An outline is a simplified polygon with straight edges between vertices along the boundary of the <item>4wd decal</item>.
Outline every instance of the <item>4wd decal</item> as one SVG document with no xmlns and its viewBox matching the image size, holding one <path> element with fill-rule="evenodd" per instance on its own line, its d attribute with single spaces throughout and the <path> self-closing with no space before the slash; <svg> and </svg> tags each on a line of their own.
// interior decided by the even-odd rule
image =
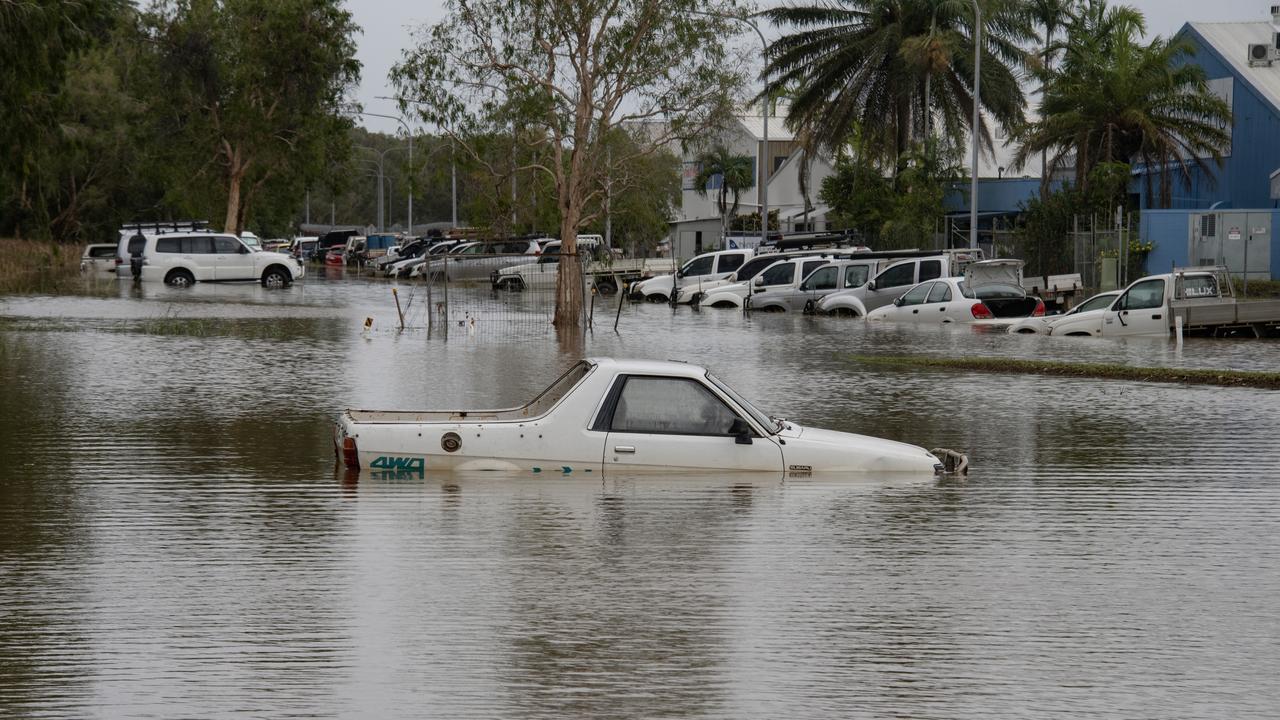
<svg viewBox="0 0 1280 720">
<path fill-rule="evenodd" d="M 397 457 L 379 456 L 371 462 L 369 467 L 377 469 L 390 470 L 423 472 L 425 469 L 425 459 L 420 457 Z"/>
</svg>

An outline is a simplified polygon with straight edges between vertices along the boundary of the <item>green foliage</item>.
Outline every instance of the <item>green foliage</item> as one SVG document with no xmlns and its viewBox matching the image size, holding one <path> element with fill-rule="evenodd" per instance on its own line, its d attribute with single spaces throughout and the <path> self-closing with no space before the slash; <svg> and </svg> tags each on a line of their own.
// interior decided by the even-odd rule
<svg viewBox="0 0 1280 720">
<path fill-rule="evenodd" d="M 46 235 L 50 211 L 41 192 L 42 161 L 47 160 L 47 148 L 62 141 L 59 114 L 68 109 L 64 91 L 68 67 L 97 42 L 108 35 L 127 7 L 121 0 L 81 0 L 77 2 L 51 2 L 28 0 L 0 0 L 0 232 L 14 232 L 21 235 Z"/>
<path fill-rule="evenodd" d="M 943 204 L 948 188 L 963 176 L 963 171 L 956 165 L 954 153 L 947 152 L 936 142 L 911 147 L 901 158 L 902 166 L 895 178 L 887 178 L 883 168 L 863 157 L 838 157 L 834 174 L 824 181 L 819 197 L 832 209 L 828 219 L 836 226 L 858 231 L 866 243 L 878 249 L 930 248 L 935 246 L 935 235 L 945 212 Z"/>
<path fill-rule="evenodd" d="M 1156 38 L 1144 43 L 1145 22 L 1141 13 L 1128 6 L 1110 6 L 1103 0 L 1090 0 L 1076 8 L 1066 26 L 1066 38 L 1050 47 L 1063 54 L 1059 68 L 1043 68 L 1039 75 L 1044 87 L 1037 120 L 1022 130 L 1017 162 L 1021 164 L 1034 154 L 1048 153 L 1051 168 L 1070 163 L 1076 168 L 1076 186 L 1087 187 L 1094 167 L 1103 162 L 1136 163 L 1152 170 L 1145 175 L 1149 204 L 1169 207 L 1173 182 L 1177 177 L 1189 182 L 1192 168 L 1211 178 L 1229 142 L 1230 106 L 1207 89 L 1203 68 L 1188 62 L 1194 50 L 1189 40 Z M 1159 188 L 1153 187 L 1153 176 L 1159 177 Z"/>
<path fill-rule="evenodd" d="M 829 207 L 828 222 L 833 226 L 857 231 L 866 239 L 878 238 L 881 228 L 891 215 L 893 200 L 892 182 L 880 167 L 861 155 L 853 156 L 842 154 L 837 159 L 833 174 L 823 181 L 819 194 L 820 201 Z"/>
<path fill-rule="evenodd" d="M 205 207 L 224 203 L 224 229 L 237 232 L 255 204 L 284 196 L 295 202 L 306 182 L 322 175 L 326 157 L 344 142 L 351 121 L 341 113 L 343 103 L 360 76 L 353 37 L 358 28 L 336 0 L 220 0 L 175 0 L 154 5 L 144 16 L 144 30 L 154 52 L 147 56 L 157 121 L 174 173 L 170 187 L 185 198 L 201 198 Z"/>
<path fill-rule="evenodd" d="M 1040 198 L 1033 198 L 1025 204 L 1020 227 L 1015 239 L 1019 256 L 1026 260 L 1027 275 L 1044 275 L 1073 272 L 1075 262 L 1072 235 L 1078 217 L 1113 217 L 1116 207 L 1123 207 L 1127 201 L 1126 192 L 1130 175 L 1129 165 L 1121 163 L 1104 163 L 1098 165 L 1091 171 L 1087 185 L 1082 189 L 1070 183 Z M 1135 277 L 1134 271 L 1142 266 L 1132 259 L 1129 277 Z"/>
<path fill-rule="evenodd" d="M 696 160 L 699 170 L 693 182 L 695 191 L 700 197 L 707 197 L 709 190 L 707 186 L 715 181 L 719 186 L 715 189 L 716 205 L 721 217 L 722 236 L 729 225 L 729 219 L 736 214 L 742 192 L 755 186 L 755 167 L 753 159 L 749 156 L 732 154 L 726 147 L 719 145 L 699 155 Z M 757 211 L 756 224 L 758 228 L 759 223 Z"/>
<path fill-rule="evenodd" d="M 841 0 L 835 3 L 776 7 L 762 13 L 776 24 L 796 28 L 773 43 L 765 73 L 772 85 L 797 87 L 787 119 L 795 126 L 809 126 L 823 147 L 837 148 L 845 143 L 855 125 L 863 128 L 863 149 L 875 153 L 875 159 L 897 165 L 913 144 L 923 143 L 939 127 L 946 144 L 960 144 L 971 122 L 974 47 L 973 36 L 974 19 L 971 3 L 946 0 Z M 1028 56 L 1019 45 L 1033 37 L 1022 2 L 987 0 L 984 4 L 981 106 L 1004 127 L 1011 128 L 1022 123 L 1024 99 L 1017 72 Z M 984 121 L 978 132 L 987 149 L 993 142 Z"/>
</svg>

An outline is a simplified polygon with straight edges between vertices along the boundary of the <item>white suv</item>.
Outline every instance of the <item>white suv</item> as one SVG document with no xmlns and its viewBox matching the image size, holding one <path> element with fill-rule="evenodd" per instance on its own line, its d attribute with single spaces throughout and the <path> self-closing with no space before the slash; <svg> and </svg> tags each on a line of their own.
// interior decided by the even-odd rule
<svg viewBox="0 0 1280 720">
<path fill-rule="evenodd" d="M 285 287 L 304 276 L 305 268 L 291 256 L 276 252 L 254 251 L 239 238 L 229 234 L 218 234 L 206 232 L 147 235 L 141 253 L 141 280 L 151 282 L 162 282 L 175 287 L 187 287 L 197 282 L 260 281 L 264 287 Z"/>
</svg>

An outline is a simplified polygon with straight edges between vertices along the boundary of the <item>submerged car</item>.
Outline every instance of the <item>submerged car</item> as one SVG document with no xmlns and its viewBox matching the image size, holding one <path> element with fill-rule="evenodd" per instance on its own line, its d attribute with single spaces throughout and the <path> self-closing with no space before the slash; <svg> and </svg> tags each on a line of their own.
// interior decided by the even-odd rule
<svg viewBox="0 0 1280 720">
<path fill-rule="evenodd" d="M 1091 297 L 1071 310 L 1061 315 L 1027 318 L 1010 326 L 1007 332 L 1014 334 L 1100 335 L 1103 317 L 1106 311 L 1120 294 L 1119 290 L 1100 293 Z"/>
<path fill-rule="evenodd" d="M 335 430 L 335 451 L 349 469 L 424 471 L 434 469 L 575 473 L 665 471 L 675 469 L 792 472 L 900 472 L 932 475 L 945 469 L 941 457 L 914 445 L 860 435 L 810 428 L 764 414 L 704 368 L 679 362 L 594 358 L 578 362 L 529 403 L 521 407 L 496 410 L 399 411 L 346 410 L 339 416 Z"/>
<path fill-rule="evenodd" d="M 871 311 L 867 316 L 867 322 L 886 321 L 916 323 L 964 324 L 1044 316 L 1045 309 L 1044 303 L 1034 296 L 1028 296 L 1021 287 L 1002 283 L 992 283 L 971 287 L 968 280 L 953 277 L 928 281 L 914 287 L 888 305 Z"/>
</svg>

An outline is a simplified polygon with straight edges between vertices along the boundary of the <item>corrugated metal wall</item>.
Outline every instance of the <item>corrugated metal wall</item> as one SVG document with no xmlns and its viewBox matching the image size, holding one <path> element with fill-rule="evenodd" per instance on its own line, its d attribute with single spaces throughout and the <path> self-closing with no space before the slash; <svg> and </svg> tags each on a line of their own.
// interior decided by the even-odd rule
<svg viewBox="0 0 1280 720">
<path fill-rule="evenodd" d="M 1217 203 L 1229 208 L 1277 208 L 1280 203 L 1270 197 L 1270 175 L 1280 167 L 1280 110 L 1269 103 L 1243 79 L 1235 75 L 1232 69 L 1222 58 L 1191 26 L 1184 27 L 1183 34 L 1195 44 L 1197 52 L 1191 61 L 1205 68 L 1208 80 L 1233 76 L 1233 140 L 1231 154 L 1211 178 L 1194 170 L 1190 189 L 1179 180 L 1173 187 L 1173 208 L 1208 208 Z M 1148 207 L 1145 180 L 1138 177 L 1132 191 L 1142 193 L 1143 208 Z M 1247 52 L 1242 42 L 1239 52 Z M 1272 69 L 1280 74 L 1280 64 Z"/>
</svg>

